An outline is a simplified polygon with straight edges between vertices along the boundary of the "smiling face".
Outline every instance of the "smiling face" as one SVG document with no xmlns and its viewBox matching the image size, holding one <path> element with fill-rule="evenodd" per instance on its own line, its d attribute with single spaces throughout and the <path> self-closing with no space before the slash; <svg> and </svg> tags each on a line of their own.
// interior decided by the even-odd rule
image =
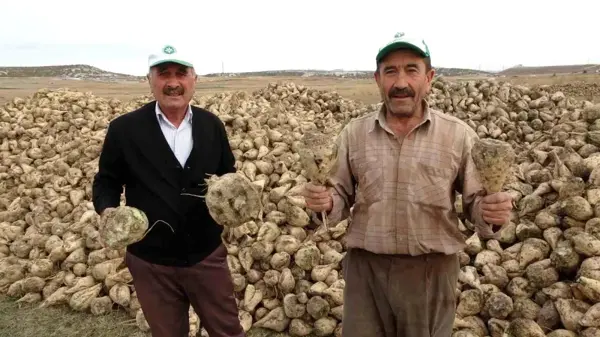
<svg viewBox="0 0 600 337">
<path fill-rule="evenodd" d="M 388 54 L 380 63 L 375 74 L 375 78 L 377 83 L 383 100 L 388 112 L 394 117 L 403 118 L 409 118 L 415 115 L 421 107 L 422 99 L 426 96 L 430 89 L 430 85 L 434 75 L 434 71 L 426 60 L 421 56 L 410 50 L 398 50 Z"/>
<path fill-rule="evenodd" d="M 164 111 L 186 109 L 194 94 L 197 77 L 193 68 L 174 63 L 165 63 L 152 67 L 148 78 L 151 90 L 159 105 Z"/>
</svg>

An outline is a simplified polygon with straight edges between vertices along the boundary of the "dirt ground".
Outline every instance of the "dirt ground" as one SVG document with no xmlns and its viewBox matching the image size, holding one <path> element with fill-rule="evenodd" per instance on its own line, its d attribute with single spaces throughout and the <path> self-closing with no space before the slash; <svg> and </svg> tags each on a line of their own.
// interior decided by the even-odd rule
<svg viewBox="0 0 600 337">
<path fill-rule="evenodd" d="M 322 90 L 335 90 L 343 96 L 369 104 L 380 102 L 379 93 L 374 79 L 325 78 L 321 77 L 242 77 L 212 78 L 199 78 L 196 91 L 201 94 L 212 94 L 221 92 L 242 90 L 250 92 L 264 87 L 271 82 L 283 82 L 290 81 Z M 0 78 L 0 106 L 14 97 L 20 97 L 24 98 L 31 95 L 40 88 L 62 88 L 67 87 L 81 91 L 91 91 L 97 96 L 127 100 L 150 93 L 147 82 L 104 82 L 84 80 L 66 80 L 54 78 Z M 558 75 L 520 76 L 500 78 L 498 79 L 516 84 L 533 85 L 555 85 L 557 90 L 565 89 L 570 95 L 575 94 L 579 98 L 600 102 L 600 75 L 593 74 L 585 75 L 580 74 L 576 75 Z M 475 76 L 468 78 L 448 78 L 452 80 L 459 81 L 477 79 Z"/>
</svg>

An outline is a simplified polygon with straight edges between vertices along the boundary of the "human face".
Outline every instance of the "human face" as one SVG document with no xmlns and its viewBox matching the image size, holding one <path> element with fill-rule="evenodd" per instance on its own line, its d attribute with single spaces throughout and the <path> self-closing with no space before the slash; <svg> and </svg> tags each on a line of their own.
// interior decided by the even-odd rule
<svg viewBox="0 0 600 337">
<path fill-rule="evenodd" d="M 381 62 L 375 76 L 380 93 L 388 112 L 394 117 L 403 118 L 410 118 L 420 112 L 422 99 L 426 96 L 430 89 L 431 81 L 434 75 L 434 70 L 428 70 L 423 58 L 412 51 L 408 50 L 399 50 L 390 53 Z"/>
<path fill-rule="evenodd" d="M 148 77 L 151 90 L 158 103 L 162 110 L 167 111 L 172 111 L 185 110 L 192 98 L 195 90 L 195 85 L 197 78 L 193 68 L 188 67 L 174 63 L 164 63 L 151 68 L 150 73 Z"/>
</svg>

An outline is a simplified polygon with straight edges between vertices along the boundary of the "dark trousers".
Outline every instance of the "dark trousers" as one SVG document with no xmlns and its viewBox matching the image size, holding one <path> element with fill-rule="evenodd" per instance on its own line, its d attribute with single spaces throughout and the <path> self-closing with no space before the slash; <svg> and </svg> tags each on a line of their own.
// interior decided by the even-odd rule
<svg viewBox="0 0 600 337">
<path fill-rule="evenodd" d="M 133 282 L 139 302 L 149 325 L 153 337 L 187 337 L 189 333 L 189 309 L 190 303 L 200 319 L 202 325 L 211 337 L 244 337 L 245 334 L 238 318 L 238 310 L 235 299 L 233 285 L 226 259 L 227 253 L 226 249 L 222 244 L 213 253 L 200 263 L 191 267 L 171 267 L 149 263 L 129 253 L 126 256 L 126 263 L 133 278 Z"/>
<path fill-rule="evenodd" d="M 457 285 L 460 266 L 457 255 L 429 254 L 418 256 L 379 255 L 358 249 L 350 249 L 345 256 L 343 262 L 343 271 L 345 280 L 342 337 L 451 337 L 455 318 L 455 289 Z"/>
</svg>

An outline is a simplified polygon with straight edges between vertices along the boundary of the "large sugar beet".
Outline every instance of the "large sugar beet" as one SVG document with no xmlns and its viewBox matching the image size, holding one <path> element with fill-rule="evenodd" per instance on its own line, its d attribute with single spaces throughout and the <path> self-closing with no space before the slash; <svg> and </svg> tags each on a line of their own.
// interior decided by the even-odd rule
<svg viewBox="0 0 600 337">
<path fill-rule="evenodd" d="M 217 223 L 225 227 L 234 228 L 240 226 L 249 221 L 257 221 L 262 219 L 262 208 L 260 195 L 257 186 L 253 185 L 250 180 L 240 173 L 228 173 L 221 176 L 213 176 L 207 179 L 207 190 L 205 200 L 210 213 Z"/>
<path fill-rule="evenodd" d="M 146 214 L 142 211 L 136 208 L 128 206 L 119 206 L 112 210 L 108 210 L 103 219 L 99 232 L 100 237 L 107 247 L 114 249 L 121 249 L 142 239 L 148 229 L 149 224 Z"/>
</svg>

